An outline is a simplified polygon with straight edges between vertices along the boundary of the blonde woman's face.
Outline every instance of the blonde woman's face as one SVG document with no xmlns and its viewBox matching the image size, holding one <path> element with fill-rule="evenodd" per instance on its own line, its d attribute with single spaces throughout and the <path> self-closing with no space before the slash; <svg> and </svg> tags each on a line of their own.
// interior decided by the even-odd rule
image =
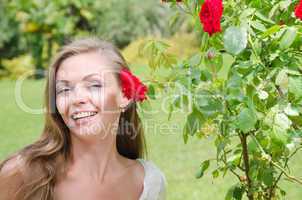
<svg viewBox="0 0 302 200">
<path fill-rule="evenodd" d="M 120 115 L 119 106 L 124 105 L 128 103 L 121 93 L 121 91 L 115 76 L 114 75 L 115 70 L 106 58 L 95 52 L 84 53 L 70 57 L 63 61 L 59 67 L 56 76 L 56 106 L 65 123 L 69 128 L 72 134 L 79 136 L 102 134 L 103 137 L 112 133 L 116 134 L 118 121 Z"/>
</svg>

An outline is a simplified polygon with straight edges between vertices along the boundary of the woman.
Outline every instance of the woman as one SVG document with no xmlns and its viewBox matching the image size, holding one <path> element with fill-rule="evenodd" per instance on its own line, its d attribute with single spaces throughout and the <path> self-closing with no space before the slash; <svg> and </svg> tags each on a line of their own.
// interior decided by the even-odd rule
<svg viewBox="0 0 302 200">
<path fill-rule="evenodd" d="M 145 101 L 147 88 L 140 80 L 131 73 L 123 57 L 111 43 L 94 38 L 88 38 L 75 41 L 63 47 L 54 60 L 50 67 L 45 92 L 45 103 L 46 109 L 45 124 L 41 138 L 37 141 L 21 150 L 0 164 L 0 200 L 7 200 L 65 200 L 69 199 L 76 200 L 121 200 L 151 200 L 165 199 L 165 189 L 166 183 L 165 176 L 153 162 L 143 159 L 145 152 L 145 145 L 142 127 L 136 109 L 137 101 Z"/>
</svg>

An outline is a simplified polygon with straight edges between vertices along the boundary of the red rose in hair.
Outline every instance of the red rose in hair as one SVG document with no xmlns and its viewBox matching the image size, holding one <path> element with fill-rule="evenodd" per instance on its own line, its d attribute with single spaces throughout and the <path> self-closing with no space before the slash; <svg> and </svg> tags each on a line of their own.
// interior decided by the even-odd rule
<svg viewBox="0 0 302 200">
<path fill-rule="evenodd" d="M 223 5 L 222 0 L 205 0 L 204 4 L 203 4 L 199 13 L 200 21 L 203 25 L 203 28 L 205 32 L 207 32 L 211 37 L 214 33 L 218 32 L 221 32 L 221 27 L 220 22 L 222 17 L 223 11 Z"/>
<path fill-rule="evenodd" d="M 295 16 L 301 20 L 302 20 L 302 0 L 300 0 L 299 4 L 296 6 L 295 11 Z"/>
<path fill-rule="evenodd" d="M 126 68 L 123 68 L 120 73 L 120 76 L 122 91 L 125 96 L 126 97 L 135 101 L 142 101 L 146 99 L 146 93 L 148 89 L 143 83 Z"/>
</svg>

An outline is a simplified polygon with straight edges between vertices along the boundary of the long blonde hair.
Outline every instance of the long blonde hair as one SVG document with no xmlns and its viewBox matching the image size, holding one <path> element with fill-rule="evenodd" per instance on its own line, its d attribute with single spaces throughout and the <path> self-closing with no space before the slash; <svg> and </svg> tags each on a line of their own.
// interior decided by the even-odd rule
<svg viewBox="0 0 302 200">
<path fill-rule="evenodd" d="M 55 85 L 56 73 L 62 62 L 69 57 L 86 52 L 100 52 L 113 62 L 113 66 L 118 68 L 125 67 L 129 68 L 125 60 L 117 48 L 109 42 L 90 37 L 76 40 L 62 47 L 53 61 L 49 68 L 45 91 L 45 104 L 46 108 L 45 119 L 45 124 L 41 136 L 38 140 L 22 149 L 2 162 L 0 165 L 0 172 L 5 165 L 11 161 L 21 158 L 23 164 L 16 166 L 15 173 L 0 175 L 0 183 L 5 187 L 10 187 L 10 183 L 17 177 L 18 181 L 18 186 L 14 185 L 16 189 L 12 193 L 14 196 L 8 199 L 25 200 L 30 200 L 34 199 L 45 200 L 54 200 L 54 187 L 59 176 L 63 175 L 66 171 L 66 166 L 71 156 L 71 137 L 68 128 L 61 117 L 56 107 Z M 146 145 L 141 122 L 136 109 L 136 103 L 134 102 L 121 114 L 119 124 L 116 143 L 118 152 L 122 155 L 130 159 L 142 158 L 147 156 L 146 151 Z M 123 128 L 127 123 L 132 125 L 132 129 L 127 129 Z"/>
</svg>

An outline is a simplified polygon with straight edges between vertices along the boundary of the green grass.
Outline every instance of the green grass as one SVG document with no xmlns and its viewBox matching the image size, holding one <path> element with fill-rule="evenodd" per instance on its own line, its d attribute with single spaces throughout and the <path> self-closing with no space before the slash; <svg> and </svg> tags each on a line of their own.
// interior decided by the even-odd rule
<svg viewBox="0 0 302 200">
<path fill-rule="evenodd" d="M 0 102 L 1 106 L 0 119 L 1 126 L 0 127 L 0 159 L 5 157 L 5 156 L 14 152 L 21 147 L 31 142 L 37 138 L 40 134 L 42 130 L 43 124 L 43 116 L 40 114 L 33 114 L 23 111 L 20 104 L 16 101 L 15 95 L 16 81 L 0 81 L 0 87 L 1 95 Z M 21 92 L 22 101 L 26 107 L 34 109 L 38 109 L 42 107 L 42 96 L 44 88 L 44 81 L 39 81 L 27 80 L 22 85 Z"/>
<path fill-rule="evenodd" d="M 167 193 L 168 200 L 181 200 L 185 199 L 192 200 L 215 199 L 224 199 L 227 189 L 236 181 L 231 175 L 227 174 L 225 178 L 212 179 L 210 173 L 205 175 L 202 179 L 195 179 L 195 174 L 201 161 L 215 155 L 212 139 L 200 140 L 196 138 L 189 138 L 188 144 L 183 144 L 182 133 L 182 127 L 186 117 L 182 114 L 174 114 L 168 123 L 167 116 L 161 112 L 148 116 L 143 119 L 145 126 L 148 127 L 145 134 L 147 141 L 149 158 L 160 167 L 165 174 L 168 182 Z M 15 81 L 0 81 L 0 87 L 1 95 L 0 102 L 1 106 L 0 119 L 0 160 L 19 149 L 25 145 L 30 143 L 40 136 L 44 122 L 42 114 L 31 114 L 23 111 L 16 102 L 14 94 L 15 85 Z M 29 80 L 24 82 L 22 95 L 27 106 L 34 108 L 41 108 L 42 103 L 44 86 L 44 81 L 35 81 Z M 293 200 L 301 199 L 302 193 L 302 187 L 288 182 L 283 183 L 284 188 L 288 193 L 286 199 Z M 292 161 L 293 167 L 292 172 L 302 178 L 301 164 L 302 155 L 298 154 Z M 160 109 L 163 104 L 161 100 L 151 102 L 154 109 Z M 138 74 L 142 74 L 143 68 L 136 68 L 135 70 Z"/>
</svg>

